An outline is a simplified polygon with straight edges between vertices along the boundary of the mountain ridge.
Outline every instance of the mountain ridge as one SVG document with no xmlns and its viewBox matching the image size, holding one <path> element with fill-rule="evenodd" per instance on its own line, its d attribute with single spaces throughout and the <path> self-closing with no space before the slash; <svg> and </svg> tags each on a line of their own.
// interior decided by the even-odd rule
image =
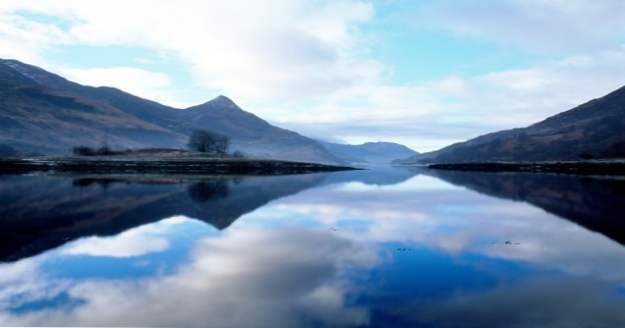
<svg viewBox="0 0 625 328">
<path fill-rule="evenodd" d="M 602 97 L 596 98 L 566 111 L 557 114 L 523 128 L 517 128 L 490 133 L 462 142 L 456 143 L 435 151 L 418 155 L 395 161 L 396 164 L 458 163 L 488 161 L 508 161 L 512 162 L 533 161 L 550 161 L 625 158 L 625 98 L 625 87 L 621 87 Z"/>
<path fill-rule="evenodd" d="M 295 132 L 275 126 L 255 115 L 242 109 L 228 97 L 221 95 L 205 103 L 184 109 L 175 108 L 133 95 L 122 90 L 110 87 L 94 87 L 81 85 L 38 67 L 14 60 L 0 59 L 0 127 L 7 127 L 0 132 L 0 143 L 21 150 L 48 153 L 66 153 L 71 148 L 79 145 L 98 146 L 104 144 L 118 148 L 163 147 L 181 148 L 185 146 L 188 136 L 193 130 L 204 129 L 230 136 L 233 151 L 238 150 L 250 156 L 274 159 L 303 161 L 333 164 L 342 163 L 340 159 L 328 151 L 316 141 Z"/>
</svg>

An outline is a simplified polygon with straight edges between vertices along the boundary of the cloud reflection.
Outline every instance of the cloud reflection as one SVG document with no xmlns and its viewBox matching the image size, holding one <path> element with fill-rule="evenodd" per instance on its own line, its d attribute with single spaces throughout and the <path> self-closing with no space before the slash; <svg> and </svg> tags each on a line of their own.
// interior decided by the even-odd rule
<svg viewBox="0 0 625 328">
<path fill-rule="evenodd" d="M 625 248 L 610 239 L 526 203 L 489 197 L 427 177 L 417 177 L 395 186 L 369 186 L 361 184 L 329 184 L 280 199 L 246 214 L 223 231 L 213 229 L 192 235 L 200 221 L 177 217 L 138 227 L 109 238 L 92 237 L 79 240 L 59 249 L 13 263 L 0 265 L 0 325 L 55 325 L 265 327 L 371 326 L 528 327 L 624 326 Z M 130 256 L 137 264 L 166 249 L 174 249 L 179 261 L 164 260 L 171 268 L 130 277 L 56 276 L 46 269 L 51 263 L 61 268 L 68 258 L 95 256 L 99 260 L 124 261 Z M 180 251 L 174 247 L 174 231 L 192 245 Z"/>
<path fill-rule="evenodd" d="M 133 280 L 105 280 L 91 279 L 72 281 L 68 287 L 68 281 L 39 280 L 35 285 L 44 290 L 55 290 L 62 285 L 72 299 L 81 300 L 81 305 L 73 308 L 54 308 L 17 314 L 5 312 L 0 316 L 0 323 L 4 325 L 90 325 L 209 326 L 228 327 L 253 326 L 267 327 L 286 326 L 302 326 L 311 323 L 330 326 L 366 324 L 368 319 L 366 308 L 346 306 L 345 294 L 348 282 L 340 277 L 354 268 L 373 267 L 379 259 L 373 250 L 328 232 L 303 229 L 280 230 L 261 228 L 243 228 L 230 231 L 218 237 L 201 239 L 193 250 L 189 261 L 173 274 Z M 151 234 L 155 228 L 137 230 L 133 234 Z M 29 299 L 46 297 L 31 289 Z M 5 291 L 4 300 L 15 296 L 14 291 Z M 22 276 L 21 284 L 26 285 L 26 277 Z"/>
<path fill-rule="evenodd" d="M 600 234 L 596 233 L 523 202 L 504 200 L 483 195 L 444 183 L 427 183 L 428 179 L 416 177 L 401 185 L 412 187 L 382 192 L 373 188 L 349 188 L 339 187 L 307 191 L 305 197 L 287 199 L 281 202 L 277 211 L 284 217 L 303 215 L 310 221 L 319 222 L 328 227 L 345 227 L 339 231 L 344 237 L 361 242 L 379 243 L 391 241 L 418 244 L 436 248 L 451 254 L 469 253 L 515 261 L 521 261 L 547 268 L 561 270 L 570 274 L 597 276 L 614 281 L 625 281 L 625 248 Z M 351 229 L 349 224 L 359 220 L 358 229 Z M 506 245 L 506 241 L 510 241 L 513 245 Z"/>
<path fill-rule="evenodd" d="M 163 220 L 154 224 L 146 225 L 127 230 L 113 237 L 90 237 L 81 239 L 63 248 L 64 253 L 74 255 L 105 256 L 114 257 L 128 257 L 139 256 L 155 252 L 163 251 L 167 249 L 169 245 L 166 235 L 171 225 L 183 223 L 184 221 L 177 217 Z"/>
</svg>

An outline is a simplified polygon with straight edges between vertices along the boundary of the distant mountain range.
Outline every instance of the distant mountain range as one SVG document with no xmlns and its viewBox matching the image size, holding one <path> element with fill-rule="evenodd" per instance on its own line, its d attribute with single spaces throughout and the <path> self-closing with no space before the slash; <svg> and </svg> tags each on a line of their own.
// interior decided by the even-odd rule
<svg viewBox="0 0 625 328">
<path fill-rule="evenodd" d="M 151 147 L 184 148 L 192 130 L 203 129 L 227 135 L 231 141 L 231 150 L 237 150 L 254 157 L 324 163 L 368 162 L 366 158 L 354 157 L 346 161 L 342 153 L 336 154 L 317 141 L 294 132 L 274 126 L 254 115 L 243 110 L 227 97 L 220 96 L 203 104 L 185 109 L 174 108 L 132 95 L 121 90 L 109 87 L 91 87 L 78 84 L 37 67 L 14 60 L 0 60 L 0 155 L 11 155 L 18 153 L 62 154 L 79 145 L 98 147 L 106 144 L 113 148 L 144 148 Z M 390 144 L 387 162 L 410 155 L 405 153 L 395 157 L 397 145 Z M 347 151 L 352 146 L 342 145 Z"/>
<path fill-rule="evenodd" d="M 527 127 L 508 130 L 488 134 L 463 142 L 454 144 L 433 152 L 419 154 L 393 162 L 398 164 L 480 162 L 485 161 L 536 161 L 565 160 L 625 158 L 625 86 L 603 97 L 596 99 Z"/>
<path fill-rule="evenodd" d="M 358 145 L 348 145 L 337 143 L 321 142 L 325 148 L 344 162 L 356 164 L 362 163 L 373 164 L 387 164 L 393 159 L 399 159 L 417 155 L 417 152 L 403 145 L 389 142 L 369 142 Z"/>
</svg>

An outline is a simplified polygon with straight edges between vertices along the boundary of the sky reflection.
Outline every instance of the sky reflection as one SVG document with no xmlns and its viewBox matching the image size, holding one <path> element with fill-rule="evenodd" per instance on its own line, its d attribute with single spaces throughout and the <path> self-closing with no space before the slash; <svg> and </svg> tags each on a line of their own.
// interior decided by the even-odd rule
<svg viewBox="0 0 625 328">
<path fill-rule="evenodd" d="M 0 264 L 0 325 L 212 326 L 217 327 L 335 326 L 548 327 L 622 326 L 625 322 L 625 250 L 619 242 L 524 202 L 495 198 L 428 176 L 414 173 L 403 179 L 388 180 L 334 175 L 303 178 L 312 183 L 310 188 L 298 188 L 240 216 L 225 229 L 207 224 L 206 218 L 177 215 L 142 224 L 109 236 L 87 235 L 33 256 Z M 218 198 L 208 195 L 199 203 L 223 213 L 234 196 L 238 199 L 248 192 L 273 179 L 237 183 L 237 189 L 229 189 L 230 182 L 221 185 Z M 198 187 L 187 197 L 199 197 Z"/>
</svg>

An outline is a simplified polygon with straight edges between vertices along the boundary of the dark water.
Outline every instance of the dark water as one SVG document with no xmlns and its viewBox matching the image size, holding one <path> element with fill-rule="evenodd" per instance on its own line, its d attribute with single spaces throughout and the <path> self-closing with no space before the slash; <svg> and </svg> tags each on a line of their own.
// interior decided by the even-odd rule
<svg viewBox="0 0 625 328">
<path fill-rule="evenodd" d="M 492 174 L 387 169 L 379 171 L 347 172 L 293 176 L 236 178 L 0 176 L 0 326 L 21 325 L 193 326 L 208 327 L 367 327 L 625 327 L 625 180 L 548 175 Z"/>
</svg>

